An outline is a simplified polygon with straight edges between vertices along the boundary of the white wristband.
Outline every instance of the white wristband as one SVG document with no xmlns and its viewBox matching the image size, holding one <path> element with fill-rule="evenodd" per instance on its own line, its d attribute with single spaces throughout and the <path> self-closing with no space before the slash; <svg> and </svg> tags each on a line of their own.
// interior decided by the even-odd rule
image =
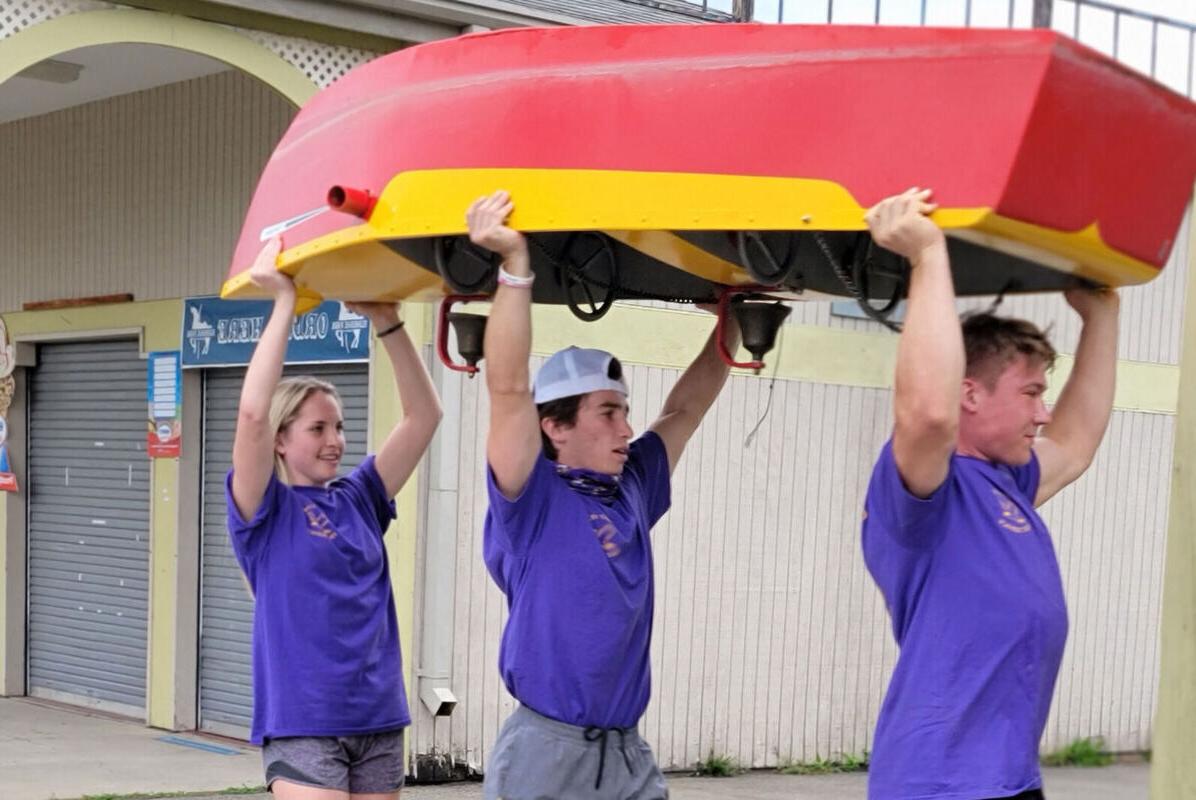
<svg viewBox="0 0 1196 800">
<path fill-rule="evenodd" d="M 533 285 L 535 278 L 534 273 L 527 276 L 517 276 L 508 272 L 500 265 L 498 271 L 498 283 L 515 288 L 529 288 Z"/>
</svg>

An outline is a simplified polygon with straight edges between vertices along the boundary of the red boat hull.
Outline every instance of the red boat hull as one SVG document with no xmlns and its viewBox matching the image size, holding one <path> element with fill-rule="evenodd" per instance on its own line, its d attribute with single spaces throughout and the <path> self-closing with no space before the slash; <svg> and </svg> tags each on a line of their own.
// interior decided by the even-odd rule
<svg viewBox="0 0 1196 800">
<path fill-rule="evenodd" d="M 602 230 L 640 257 L 718 284 L 750 281 L 741 258 L 686 231 L 862 231 L 862 209 L 911 185 L 932 187 L 941 209 L 934 219 L 973 247 L 1008 255 L 1019 265 L 1043 265 L 1059 279 L 1034 278 L 1020 288 L 1062 288 L 1077 276 L 1113 286 L 1150 280 L 1166 262 L 1196 177 L 1196 105 L 1097 53 L 1050 31 L 766 25 L 704 26 L 629 26 L 507 30 L 412 47 L 364 65 L 312 99 L 300 112 L 264 171 L 233 258 L 225 294 L 252 296 L 243 275 L 267 231 L 282 229 L 286 251 L 279 262 L 313 293 L 352 299 L 436 294 L 442 288 L 428 263 L 426 247 L 395 242 L 461 234 L 467 200 L 495 188 L 511 188 L 518 208 L 512 224 L 528 231 Z M 368 192 L 373 206 L 354 215 L 330 210 L 289 226 L 281 223 L 320 209 L 333 185 Z M 962 294 L 991 290 L 1002 282 L 1002 258 L 988 258 L 979 268 L 994 273 L 972 280 L 956 271 Z M 804 275 L 802 288 L 835 292 Z"/>
</svg>

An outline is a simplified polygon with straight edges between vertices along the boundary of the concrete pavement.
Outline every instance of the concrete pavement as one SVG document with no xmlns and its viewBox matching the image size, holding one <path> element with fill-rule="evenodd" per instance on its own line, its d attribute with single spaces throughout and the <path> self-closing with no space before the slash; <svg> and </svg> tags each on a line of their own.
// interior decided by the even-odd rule
<svg viewBox="0 0 1196 800">
<path fill-rule="evenodd" d="M 262 779 L 260 758 L 256 748 L 217 738 L 192 734 L 174 734 L 145 727 L 142 723 L 25 698 L 0 698 L 0 797 L 4 800 L 62 800 L 90 795 L 183 792 L 195 795 L 194 800 L 269 800 L 270 794 L 221 794 L 228 789 L 260 786 Z M 680 800 L 858 800 L 865 795 L 866 775 L 784 776 L 771 771 L 756 771 L 731 778 L 700 778 L 680 775 L 670 776 L 671 798 Z M 1144 764 L 1121 764 L 1097 769 L 1047 769 L 1045 779 L 1049 800 L 1148 800 L 1149 766 Z M 478 800 L 482 796 L 479 782 L 436 786 L 410 786 L 402 792 L 403 800 Z"/>
<path fill-rule="evenodd" d="M 203 792 L 242 786 L 260 786 L 262 782 L 260 759 L 256 750 L 219 740 L 149 728 L 137 722 L 23 698 L 0 699 L 0 797 L 4 800 L 45 800 L 107 793 L 120 794 L 178 791 Z"/>
<path fill-rule="evenodd" d="M 759 770 L 729 778 L 709 778 L 686 776 L 669 776 L 670 800 L 863 800 L 866 792 L 866 775 L 862 773 L 813 776 L 787 776 L 771 771 Z M 1101 768 L 1054 768 L 1045 770 L 1045 786 L 1049 800 L 1148 800 L 1149 766 L 1144 764 L 1120 764 Z M 411 786 L 402 791 L 402 800 L 482 800 L 481 783 L 468 783 L 437 786 Z M 239 796 L 239 798 L 215 796 L 189 800 L 272 800 L 270 794 Z"/>
</svg>

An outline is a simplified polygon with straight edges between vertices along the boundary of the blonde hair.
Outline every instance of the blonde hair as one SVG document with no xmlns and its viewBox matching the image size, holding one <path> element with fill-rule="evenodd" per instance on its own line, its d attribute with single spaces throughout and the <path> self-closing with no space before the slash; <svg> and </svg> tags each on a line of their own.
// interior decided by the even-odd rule
<svg viewBox="0 0 1196 800">
<path fill-rule="evenodd" d="M 277 436 L 295 420 L 303 403 L 315 392 L 324 392 L 335 401 L 343 416 L 343 403 L 335 386 L 327 381 L 309 375 L 284 378 L 277 385 L 272 395 L 269 415 L 272 449 Z M 274 470 L 279 480 L 289 484 L 289 479 L 282 459 L 275 450 L 274 455 Z"/>
</svg>

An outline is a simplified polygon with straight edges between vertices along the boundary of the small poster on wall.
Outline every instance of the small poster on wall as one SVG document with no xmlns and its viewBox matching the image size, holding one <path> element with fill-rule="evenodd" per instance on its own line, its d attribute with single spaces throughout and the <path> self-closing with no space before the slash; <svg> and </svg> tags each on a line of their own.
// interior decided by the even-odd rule
<svg viewBox="0 0 1196 800">
<path fill-rule="evenodd" d="M 147 382 L 149 417 L 147 436 L 147 454 L 152 458 L 179 458 L 181 450 L 181 368 L 179 351 L 158 351 L 149 353 Z"/>
<path fill-rule="evenodd" d="M 7 447 L 7 437 L 8 429 L 6 417 L 15 389 L 15 382 L 12 375 L 15 366 L 14 349 L 8 342 L 7 330 L 4 322 L 0 318 L 0 491 L 15 492 L 19 490 L 16 477 L 12 470 Z"/>
<path fill-rule="evenodd" d="M 16 477 L 11 468 L 7 447 L 7 423 L 4 417 L 0 416 L 0 491 L 15 492 L 19 489 Z M 0 380 L 0 384 L 5 383 L 10 383 L 14 380 L 10 376 Z M 7 396 L 11 397 L 11 390 Z M 7 407 L 7 401 L 3 404 Z"/>
</svg>

